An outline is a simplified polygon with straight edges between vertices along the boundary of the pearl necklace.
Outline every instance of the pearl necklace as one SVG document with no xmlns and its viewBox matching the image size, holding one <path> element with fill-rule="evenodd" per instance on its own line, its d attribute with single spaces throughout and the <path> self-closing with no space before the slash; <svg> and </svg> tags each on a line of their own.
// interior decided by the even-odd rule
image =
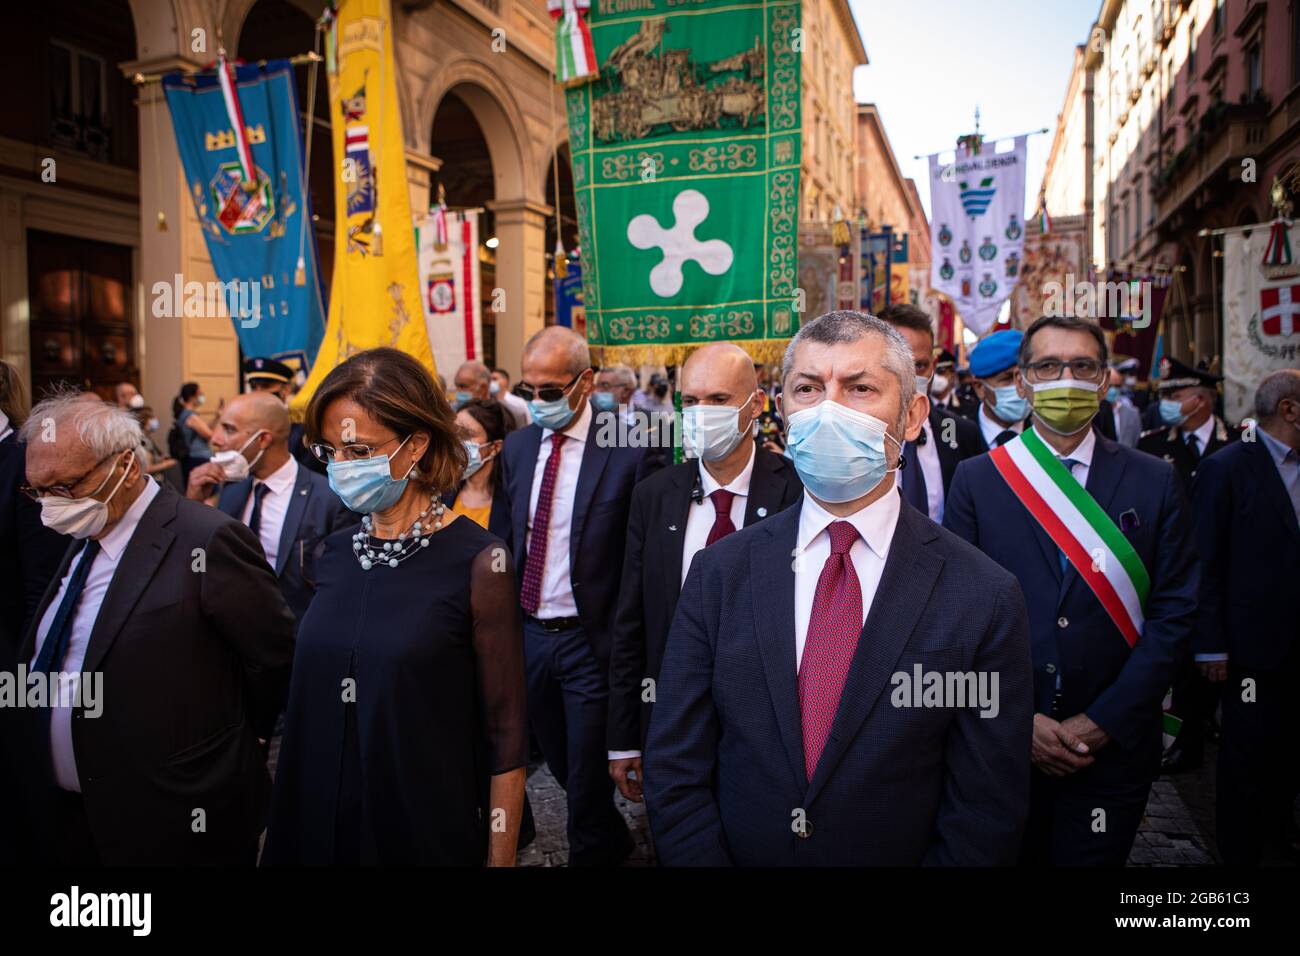
<svg viewBox="0 0 1300 956">
<path fill-rule="evenodd" d="M 373 526 L 373 514 L 362 517 L 362 530 L 352 536 L 354 553 L 362 569 L 368 571 L 377 564 L 384 564 L 394 569 L 403 561 L 429 546 L 430 536 L 442 527 L 442 519 L 446 509 L 441 499 L 434 495 L 430 499 L 429 504 L 416 518 L 409 528 L 399 534 L 397 541 L 384 542 L 380 548 L 370 542 L 370 533 Z M 424 520 L 432 511 L 433 517 L 432 526 L 428 525 Z"/>
</svg>

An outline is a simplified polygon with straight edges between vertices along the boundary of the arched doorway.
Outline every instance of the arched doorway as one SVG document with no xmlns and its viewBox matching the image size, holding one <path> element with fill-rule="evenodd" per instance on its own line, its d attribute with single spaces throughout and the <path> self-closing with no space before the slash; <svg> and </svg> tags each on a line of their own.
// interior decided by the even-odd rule
<svg viewBox="0 0 1300 956">
<path fill-rule="evenodd" d="M 435 203 L 441 186 L 448 208 L 454 210 L 474 210 L 479 214 L 481 311 L 484 361 L 490 366 L 496 362 L 496 314 L 492 310 L 492 291 L 497 285 L 497 250 L 499 243 L 495 226 L 495 216 L 489 205 L 496 197 L 496 180 L 493 156 L 482 127 L 466 98 L 472 99 L 483 91 L 462 83 L 445 94 L 435 111 L 430 135 L 431 151 L 441 162 L 440 170 L 433 175 L 430 187 L 430 204 Z M 456 370 L 442 370 L 447 378 Z"/>
</svg>

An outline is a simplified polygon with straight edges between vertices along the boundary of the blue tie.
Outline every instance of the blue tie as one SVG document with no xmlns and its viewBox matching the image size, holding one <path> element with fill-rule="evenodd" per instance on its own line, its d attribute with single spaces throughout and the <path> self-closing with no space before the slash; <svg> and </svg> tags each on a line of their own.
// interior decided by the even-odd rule
<svg viewBox="0 0 1300 956">
<path fill-rule="evenodd" d="M 71 576 L 58 610 L 32 667 L 32 673 L 52 673 L 55 668 L 61 665 L 67 651 L 75 615 L 75 610 L 91 566 L 100 549 L 99 542 L 88 538 Z"/>
<path fill-rule="evenodd" d="M 1064 577 L 1068 564 L 1068 560 L 1063 551 L 1058 548 L 1058 557 L 1062 576 Z M 1062 465 L 1072 474 L 1074 466 L 1080 462 L 1072 458 L 1058 458 Z"/>
</svg>

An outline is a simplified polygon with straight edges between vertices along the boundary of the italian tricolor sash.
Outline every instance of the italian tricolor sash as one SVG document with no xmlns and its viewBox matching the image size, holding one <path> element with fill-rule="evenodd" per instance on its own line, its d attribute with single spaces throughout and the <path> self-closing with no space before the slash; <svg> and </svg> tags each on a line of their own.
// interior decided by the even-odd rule
<svg viewBox="0 0 1300 956">
<path fill-rule="evenodd" d="M 1150 577 L 1137 553 L 1112 520 L 1032 429 L 1026 429 L 1015 439 L 989 452 L 996 468 L 1023 505 L 1057 545 L 1092 590 L 1131 647 L 1136 644 L 1144 625 L 1144 607 L 1150 591 Z"/>
</svg>

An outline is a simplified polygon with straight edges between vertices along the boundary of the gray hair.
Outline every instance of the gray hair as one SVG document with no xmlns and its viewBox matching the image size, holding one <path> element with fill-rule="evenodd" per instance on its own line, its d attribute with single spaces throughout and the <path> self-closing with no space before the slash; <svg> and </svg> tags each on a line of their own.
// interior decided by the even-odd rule
<svg viewBox="0 0 1300 956">
<path fill-rule="evenodd" d="M 569 327 L 554 325 L 545 327 L 529 338 L 523 350 L 524 358 L 537 350 L 552 348 L 564 349 L 566 353 L 566 370 L 575 377 L 591 367 L 590 351 L 584 337 Z"/>
<path fill-rule="evenodd" d="M 636 375 L 630 367 L 625 364 L 613 364 L 602 367 L 599 371 L 601 375 L 608 374 L 613 376 L 615 384 L 620 387 L 636 387 L 637 383 Z"/>
<path fill-rule="evenodd" d="M 1289 399 L 1300 403 L 1300 370 L 1292 369 L 1279 369 L 1269 374 L 1261 381 L 1254 398 L 1255 415 L 1261 421 L 1271 418 L 1277 414 L 1280 402 Z"/>
<path fill-rule="evenodd" d="M 883 339 L 886 347 L 885 366 L 897 379 L 900 390 L 901 400 L 898 426 L 905 422 L 909 405 L 916 392 L 916 380 L 914 358 L 910 346 L 894 326 L 868 313 L 850 310 L 836 310 L 824 314 L 803 325 L 788 344 L 783 357 L 782 368 L 783 381 L 787 380 L 792 372 L 795 352 L 799 345 L 808 342 L 829 345 L 856 342 L 873 333 Z"/>
<path fill-rule="evenodd" d="M 120 452 L 135 449 L 143 444 L 143 432 L 133 412 L 103 401 L 93 394 L 72 390 L 61 390 L 40 401 L 32 410 L 21 431 L 20 439 L 28 444 L 37 440 L 51 423 L 56 428 L 67 423 L 73 426 L 83 445 L 89 449 L 98 461 Z"/>
<path fill-rule="evenodd" d="M 486 383 L 490 381 L 491 374 L 487 366 L 480 362 L 471 360 L 463 363 L 456 372 L 457 376 L 463 371 L 469 371 L 477 381 Z"/>
</svg>

